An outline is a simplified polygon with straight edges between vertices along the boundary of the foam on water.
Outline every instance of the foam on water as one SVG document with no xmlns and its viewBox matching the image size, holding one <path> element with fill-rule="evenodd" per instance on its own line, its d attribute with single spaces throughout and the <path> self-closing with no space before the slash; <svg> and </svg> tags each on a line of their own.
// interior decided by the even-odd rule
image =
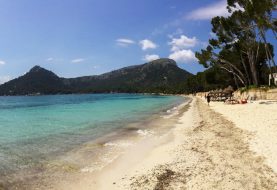
<svg viewBox="0 0 277 190">
<path fill-rule="evenodd" d="M 104 144 L 104 146 L 119 147 L 128 147 L 133 145 L 133 143 L 126 141 L 128 142 L 116 142 L 118 143 L 113 142 L 109 142 Z"/>
<path fill-rule="evenodd" d="M 136 132 L 140 135 L 143 136 L 151 136 L 155 133 L 153 131 L 144 129 L 145 130 L 140 129 Z"/>
</svg>

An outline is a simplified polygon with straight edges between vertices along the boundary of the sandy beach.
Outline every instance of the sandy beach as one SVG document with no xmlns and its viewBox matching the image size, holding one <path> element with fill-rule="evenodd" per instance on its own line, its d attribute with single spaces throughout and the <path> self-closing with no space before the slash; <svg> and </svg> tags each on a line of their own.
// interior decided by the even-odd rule
<svg viewBox="0 0 277 190">
<path fill-rule="evenodd" d="M 277 126 L 277 101 L 272 101 L 268 100 L 266 101 L 260 100 L 246 104 L 226 105 L 222 103 L 218 102 L 213 102 L 210 107 L 217 112 L 221 114 L 226 118 L 234 123 L 236 126 L 249 133 L 248 135 L 249 139 L 248 140 L 251 150 L 259 156 L 264 157 L 267 164 L 277 173 Z"/>
<path fill-rule="evenodd" d="M 70 0 L 66 1 L 42 0 L 0 0 L 0 68 L 0 190 L 277 190 L 277 58 L 277 0 L 202 0 L 198 1 L 178 0 L 152 1 L 148 0 L 127 1 L 99 0 Z"/>
<path fill-rule="evenodd" d="M 225 105 L 219 102 L 217 103 L 212 102 L 210 107 L 201 98 L 194 98 L 190 105 L 184 107 L 177 122 L 169 131 L 161 136 L 154 135 L 146 140 L 141 141 L 135 145 L 127 148 L 121 156 L 97 173 L 87 173 L 77 180 L 59 183 L 53 189 L 79 189 L 83 190 L 90 189 L 153 189 L 157 190 L 168 189 L 250 189 L 277 189 L 276 156 L 276 128 L 277 119 L 273 112 L 276 112 L 277 104 L 273 102 L 260 102 L 250 103 L 246 105 Z"/>
<path fill-rule="evenodd" d="M 138 190 L 189 189 L 193 190 L 206 189 L 235 189 L 248 190 L 259 189 L 272 190 L 277 189 L 277 174 L 276 169 L 277 151 L 276 130 L 277 118 L 276 114 L 277 108 L 277 103 L 273 101 L 257 101 L 242 105 L 227 105 L 221 102 L 211 102 L 209 107 L 203 99 L 194 97 L 191 100 L 169 110 L 167 115 L 157 116 L 139 124 L 145 127 L 138 130 L 137 125 L 133 124 L 123 131 L 120 136 L 111 134 L 106 137 L 87 143 L 80 149 L 73 150 L 63 157 L 44 166 L 45 172 L 37 171 L 37 176 L 33 177 L 32 172 L 23 174 L 22 182 L 10 187 L 11 189 L 70 190 L 108 190 L 112 189 L 119 190 L 131 189 Z M 94 155 L 97 148 L 97 153 L 98 157 Z"/>
</svg>

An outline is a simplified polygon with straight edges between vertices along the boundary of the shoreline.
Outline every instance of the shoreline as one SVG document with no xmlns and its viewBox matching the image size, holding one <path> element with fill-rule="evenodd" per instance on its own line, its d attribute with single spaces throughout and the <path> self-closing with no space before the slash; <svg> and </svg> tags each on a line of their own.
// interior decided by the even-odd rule
<svg viewBox="0 0 277 190">
<path fill-rule="evenodd" d="M 171 111 L 165 114 L 161 115 L 161 113 L 152 116 L 147 120 L 143 122 L 139 122 L 140 127 L 139 125 L 136 129 L 132 124 L 122 130 L 131 129 L 132 134 L 130 131 L 126 131 L 117 135 L 118 138 L 106 140 L 104 146 L 110 147 L 111 149 L 103 152 L 108 153 L 107 159 L 114 158 L 107 162 L 106 165 L 100 168 L 96 169 L 89 165 L 88 167 L 81 169 L 81 173 L 80 173 L 69 180 L 66 180 L 62 182 L 59 182 L 53 186 L 53 189 L 98 189 L 101 180 L 101 176 L 107 172 L 108 176 L 110 169 L 114 170 L 114 166 L 120 164 L 120 172 L 123 168 L 126 170 L 133 165 L 140 162 L 140 160 L 144 159 L 156 146 L 160 146 L 162 144 L 170 142 L 171 138 L 168 138 L 168 133 L 173 125 L 178 121 L 179 115 L 183 113 L 183 108 L 187 108 L 187 107 L 191 100 L 190 98 L 186 97 L 182 103 L 175 105 L 169 109 Z M 104 177 L 104 183 L 106 183 L 106 179 L 112 179 L 112 176 Z M 95 164 L 95 161 L 91 160 L 91 164 Z M 145 126 L 141 126 L 142 123 Z M 153 137 L 156 140 L 152 140 Z M 97 161 L 96 164 L 100 164 Z"/>
<path fill-rule="evenodd" d="M 172 123 L 175 118 L 180 106 L 186 104 L 189 99 L 185 98 L 181 103 L 175 103 L 160 111 L 142 120 L 129 123 L 125 126 L 115 131 L 110 132 L 107 134 L 91 141 L 86 142 L 79 147 L 77 147 L 65 154 L 61 155 L 54 159 L 41 164 L 36 167 L 31 168 L 31 170 L 23 170 L 8 176 L 8 180 L 10 176 L 11 181 L 0 180 L 5 183 L 0 183 L 0 189 L 6 187 L 10 189 L 58 189 L 60 181 L 68 181 L 81 179 L 88 175 L 93 175 L 112 162 L 127 149 L 134 144 L 154 135 L 153 131 L 157 130 L 157 134 L 165 133 L 169 123 Z M 161 122 L 166 121 L 168 122 Z"/>
<path fill-rule="evenodd" d="M 132 179 L 135 179 L 137 175 L 144 173 L 148 169 L 155 167 L 159 164 L 165 164 L 168 162 L 172 161 L 171 155 L 167 154 L 170 149 L 172 149 L 172 144 L 178 143 L 180 139 L 176 138 L 176 125 L 180 125 L 180 118 L 190 109 L 192 99 L 186 104 L 180 105 L 180 112 L 177 117 L 177 120 L 173 123 L 171 128 L 168 128 L 166 133 L 161 136 L 156 136 L 151 139 L 147 139 L 147 141 L 142 141 L 134 147 L 126 151 L 124 155 L 117 160 L 112 164 L 99 173 L 96 177 L 96 183 L 92 186 L 94 190 L 95 189 L 105 190 L 106 189 L 130 189 L 134 188 Z M 187 127 L 191 124 L 190 120 L 186 117 Z M 145 189 L 144 186 L 140 186 L 141 189 Z M 129 180 L 131 180 L 131 184 Z"/>
<path fill-rule="evenodd" d="M 201 99 L 194 99 L 188 112 L 186 112 L 180 117 L 178 122 L 172 132 L 171 140 L 166 143 L 153 148 L 153 150 L 135 165 L 129 168 L 127 172 L 122 173 L 120 162 L 107 170 L 100 178 L 101 183 L 96 189 L 193 189 L 277 189 L 277 175 L 272 168 L 267 165 L 264 158 L 256 155 L 256 153 L 250 150 L 247 131 L 242 130 L 216 112 L 211 109 Z M 123 157 L 122 163 L 125 162 Z"/>
<path fill-rule="evenodd" d="M 165 145 L 172 141 L 173 135 L 172 131 L 180 116 L 181 115 L 188 110 L 191 99 L 189 99 L 178 106 L 179 107 L 173 110 L 175 111 L 160 121 L 166 122 L 164 119 L 168 120 L 167 123 L 159 123 L 153 122 L 157 125 L 158 124 L 162 126 L 149 126 L 148 130 L 155 132 L 143 138 L 136 139 L 133 145 L 125 147 L 124 151 L 112 162 L 102 169 L 91 173 L 89 172 L 80 178 L 74 183 L 68 182 L 59 183 L 55 188 L 56 189 L 106 189 L 114 189 L 117 180 L 124 178 L 124 175 L 128 175 L 123 171 L 127 171 L 132 168 L 138 164 L 143 160 L 149 156 L 157 147 Z"/>
<path fill-rule="evenodd" d="M 126 131 L 122 133 L 120 138 L 107 141 L 105 140 L 87 144 L 81 149 L 76 150 L 65 156 L 66 159 L 73 159 L 75 154 L 77 160 L 81 161 L 85 158 L 87 168 L 74 168 L 74 166 L 57 164 L 58 169 L 64 169 L 59 173 L 48 173 L 45 179 L 38 180 L 37 183 L 32 185 L 29 189 L 78 190 L 87 190 L 91 189 L 100 190 L 112 189 L 116 190 L 127 189 L 134 189 L 138 190 L 151 189 L 157 190 L 170 189 L 189 189 L 193 190 L 204 189 L 258 189 L 277 189 L 277 174 L 272 163 L 277 156 L 273 153 L 270 157 L 262 151 L 258 152 L 253 149 L 254 145 L 252 141 L 261 132 L 258 130 L 254 133 L 250 131 L 251 126 L 247 128 L 241 125 L 242 123 L 250 124 L 241 119 L 239 124 L 230 115 L 236 116 L 235 111 L 241 114 L 241 107 L 228 107 L 228 105 L 212 102 L 209 107 L 202 99 L 194 97 L 189 101 L 180 105 L 171 112 L 167 117 L 161 118 L 160 122 L 148 123 L 138 134 L 138 128 L 133 126 L 129 126 L 131 131 Z M 91 164 L 100 165 L 91 157 L 83 157 L 82 153 L 89 151 L 96 145 L 111 149 L 106 156 L 107 159 L 117 155 L 104 166 L 95 171 Z M 267 144 L 274 151 L 277 147 L 275 144 Z M 259 111 L 264 111 L 271 107 L 261 107 Z M 277 121 L 277 117 L 273 117 L 272 122 Z M 262 120 L 266 124 L 270 124 L 270 122 Z M 258 136 L 262 140 L 265 136 Z M 271 132 L 265 130 L 265 134 Z M 266 118 L 263 114 L 260 117 Z M 249 114 L 244 117 L 249 118 Z M 273 130 L 277 131 L 277 129 L 269 128 Z M 98 153 L 103 155 L 103 151 Z"/>
<path fill-rule="evenodd" d="M 172 129 L 165 136 L 153 140 L 147 144 L 149 149 L 145 152 L 145 144 L 141 144 L 134 149 L 130 149 L 122 156 L 94 176 L 85 176 L 74 183 L 64 183 L 57 188 L 59 189 L 98 189 L 102 190 L 109 189 L 153 189 L 157 190 L 168 189 L 243 189 L 276 189 L 277 185 L 277 175 L 272 168 L 267 165 L 264 158 L 255 154 L 249 147 L 248 132 L 241 129 L 206 105 L 202 100 L 194 98 L 190 104 L 190 108 L 180 116 Z"/>
</svg>

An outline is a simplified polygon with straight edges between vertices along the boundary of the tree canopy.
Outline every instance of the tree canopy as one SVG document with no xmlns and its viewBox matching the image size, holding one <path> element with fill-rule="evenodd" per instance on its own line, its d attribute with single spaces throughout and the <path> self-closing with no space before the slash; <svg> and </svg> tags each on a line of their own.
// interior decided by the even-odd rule
<svg viewBox="0 0 277 190">
<path fill-rule="evenodd" d="M 272 73 L 276 68 L 273 50 L 274 49 L 273 45 L 269 43 L 266 36 L 268 32 L 272 32 L 276 38 L 276 18 L 273 17 L 273 11 L 276 10 L 277 0 L 227 0 L 228 5 L 227 8 L 231 15 L 227 17 L 214 17 L 211 21 L 212 27 L 212 31 L 215 35 L 215 37 L 209 40 L 209 45 L 205 48 L 195 54 L 201 64 L 206 68 L 211 68 L 215 67 L 225 71 L 226 77 L 232 78 L 232 80 L 236 87 L 253 85 L 258 86 L 267 82 L 266 79 L 268 73 Z M 222 80 L 226 80 L 223 77 Z"/>
</svg>

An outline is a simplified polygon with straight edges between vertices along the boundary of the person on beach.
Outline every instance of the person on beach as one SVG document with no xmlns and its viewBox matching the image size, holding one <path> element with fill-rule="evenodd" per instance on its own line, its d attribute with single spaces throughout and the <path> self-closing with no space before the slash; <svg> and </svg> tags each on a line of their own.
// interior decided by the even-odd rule
<svg viewBox="0 0 277 190">
<path fill-rule="evenodd" d="M 209 94 L 206 96 L 206 97 L 208 105 L 209 105 L 210 101 L 210 97 L 211 98 Z"/>
</svg>

